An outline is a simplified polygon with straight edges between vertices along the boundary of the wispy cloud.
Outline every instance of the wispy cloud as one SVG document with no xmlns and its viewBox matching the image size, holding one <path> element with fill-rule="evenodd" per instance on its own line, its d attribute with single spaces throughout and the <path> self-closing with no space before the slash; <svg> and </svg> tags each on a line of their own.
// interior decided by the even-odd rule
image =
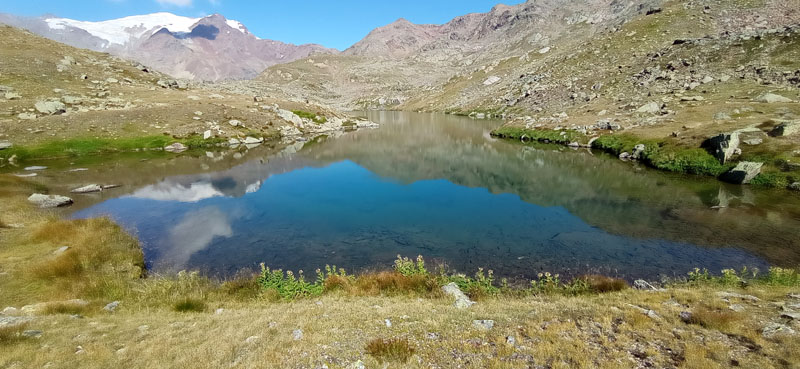
<svg viewBox="0 0 800 369">
<path fill-rule="evenodd" d="M 214 6 L 218 6 L 221 5 L 221 0 L 208 0 L 209 3 Z"/>
<path fill-rule="evenodd" d="M 156 0 L 159 4 L 164 5 L 168 5 L 182 7 L 187 7 L 192 5 L 192 0 Z"/>
</svg>

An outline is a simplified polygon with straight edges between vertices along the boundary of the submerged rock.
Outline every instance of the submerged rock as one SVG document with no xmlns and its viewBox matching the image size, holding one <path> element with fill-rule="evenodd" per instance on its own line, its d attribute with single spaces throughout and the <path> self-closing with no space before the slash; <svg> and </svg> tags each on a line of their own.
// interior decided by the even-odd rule
<svg viewBox="0 0 800 369">
<path fill-rule="evenodd" d="M 52 208 L 68 206 L 73 204 L 73 199 L 63 196 L 54 195 L 36 194 L 32 194 L 28 199 L 28 201 L 41 208 Z"/>
<path fill-rule="evenodd" d="M 737 166 L 720 177 L 724 181 L 735 184 L 748 184 L 760 173 L 764 163 L 752 162 L 740 162 Z"/>
</svg>

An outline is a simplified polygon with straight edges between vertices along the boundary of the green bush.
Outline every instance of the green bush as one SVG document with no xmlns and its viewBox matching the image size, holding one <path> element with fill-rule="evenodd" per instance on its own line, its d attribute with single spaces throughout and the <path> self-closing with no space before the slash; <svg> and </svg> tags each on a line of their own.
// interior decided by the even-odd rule
<svg viewBox="0 0 800 369">
<path fill-rule="evenodd" d="M 417 276 L 427 276 L 428 272 L 425 266 L 425 262 L 422 256 L 420 254 L 415 261 L 410 259 L 406 257 L 401 257 L 401 255 L 397 255 L 397 258 L 394 263 L 394 270 L 399 273 L 406 277 Z"/>
<path fill-rule="evenodd" d="M 293 110 L 292 112 L 299 117 L 311 120 L 316 123 L 321 124 L 327 123 L 327 119 L 324 115 L 318 114 L 313 113 L 300 110 Z"/>
<path fill-rule="evenodd" d="M 553 143 L 564 144 L 580 141 L 585 139 L 584 135 L 578 132 L 570 130 L 559 131 L 546 129 L 544 130 L 528 129 L 519 127 L 505 126 L 491 131 L 492 136 L 500 138 L 527 141 L 540 141 L 538 142 L 548 141 Z"/>
</svg>

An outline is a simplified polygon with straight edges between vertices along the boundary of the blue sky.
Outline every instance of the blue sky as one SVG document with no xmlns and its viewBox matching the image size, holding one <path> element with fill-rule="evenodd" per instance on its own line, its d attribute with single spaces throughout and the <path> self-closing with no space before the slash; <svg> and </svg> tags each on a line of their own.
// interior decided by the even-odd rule
<svg viewBox="0 0 800 369">
<path fill-rule="evenodd" d="M 372 29 L 392 22 L 398 18 L 403 17 L 415 23 L 444 23 L 457 16 L 473 12 L 486 12 L 499 2 L 507 4 L 518 4 L 524 0 L 403 0 L 397 1 L 375 0 L 272 0 L 250 1 L 223 0 L 51 0 L 1 0 L 0 12 L 29 16 L 48 14 L 80 20 L 95 21 L 162 11 L 166 11 L 185 16 L 196 17 L 217 13 L 242 22 L 255 36 L 298 44 L 307 43 L 319 43 L 329 47 L 344 49 L 361 39 Z"/>
</svg>

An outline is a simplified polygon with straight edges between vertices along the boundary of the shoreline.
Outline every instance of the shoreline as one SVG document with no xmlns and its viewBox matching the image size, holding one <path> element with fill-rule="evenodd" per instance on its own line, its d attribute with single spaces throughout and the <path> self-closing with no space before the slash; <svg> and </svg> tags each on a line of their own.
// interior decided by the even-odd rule
<svg viewBox="0 0 800 369">
<path fill-rule="evenodd" d="M 737 162 L 728 162 L 721 164 L 718 159 L 702 148 L 694 148 L 680 147 L 663 140 L 643 139 L 627 134 L 608 134 L 591 137 L 576 131 L 548 129 L 529 129 L 505 125 L 495 129 L 490 133 L 493 137 L 509 140 L 519 140 L 524 143 L 533 141 L 560 145 L 575 148 L 584 148 L 595 149 L 617 157 L 624 161 L 638 161 L 653 169 L 676 173 L 704 176 L 734 184 L 750 184 L 754 186 L 768 188 L 782 188 L 792 192 L 800 191 L 800 177 L 795 177 L 792 171 L 783 173 L 773 167 L 768 171 L 761 171 L 760 165 L 758 174 L 753 176 L 748 183 L 739 183 L 724 179 L 726 175 L 738 170 Z M 588 142 L 582 145 L 581 141 Z"/>
</svg>

